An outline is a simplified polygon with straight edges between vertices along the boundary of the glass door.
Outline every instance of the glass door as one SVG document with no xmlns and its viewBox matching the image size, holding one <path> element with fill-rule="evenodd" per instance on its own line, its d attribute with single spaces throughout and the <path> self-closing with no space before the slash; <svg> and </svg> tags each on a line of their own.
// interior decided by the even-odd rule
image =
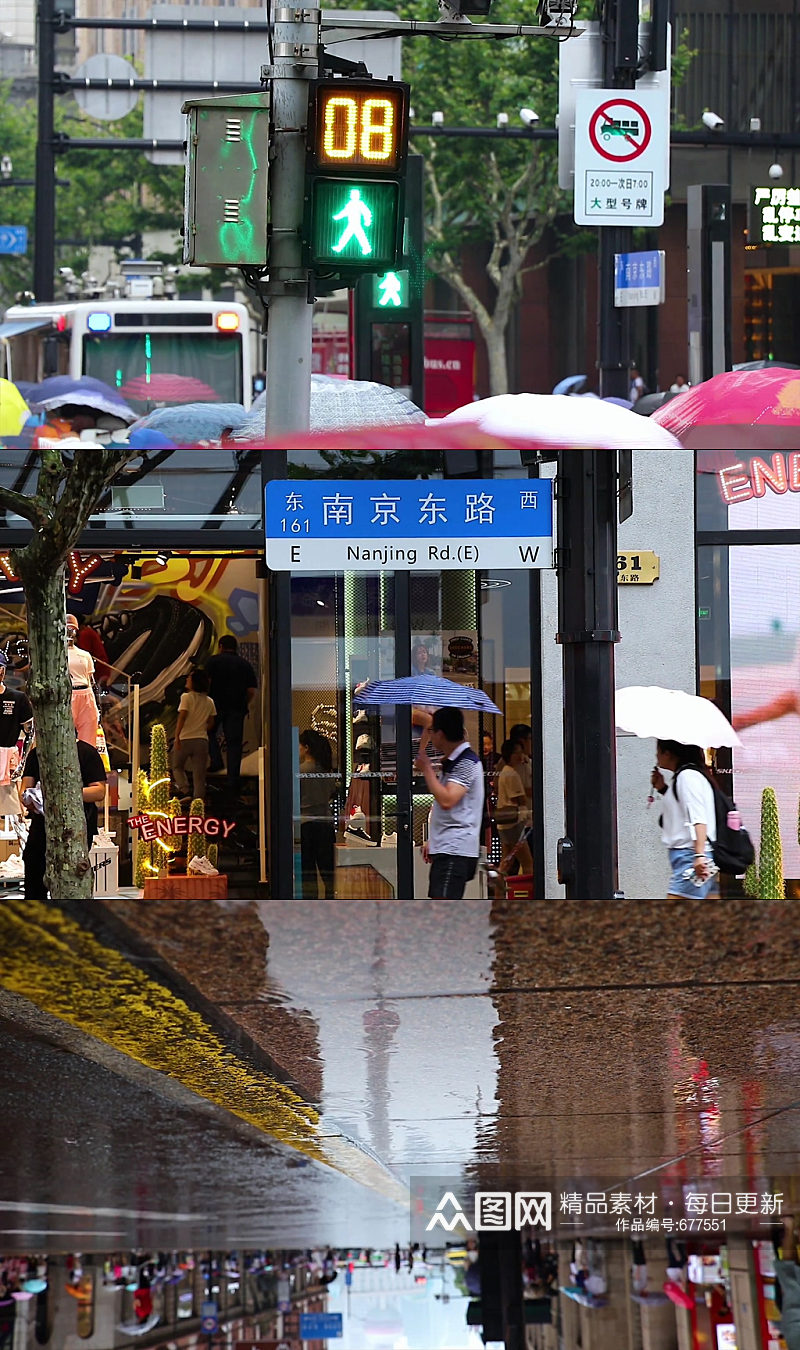
<svg viewBox="0 0 800 1350">
<path fill-rule="evenodd" d="M 399 640 L 410 651 L 408 630 L 398 639 L 395 577 L 387 573 L 349 573 L 330 575 L 294 574 L 291 586 L 292 738 L 293 895 L 298 899 L 411 899 L 410 768 L 409 753 L 411 709 L 359 708 L 354 701 L 359 686 L 373 679 L 394 679 L 398 668 L 396 653 Z"/>
</svg>

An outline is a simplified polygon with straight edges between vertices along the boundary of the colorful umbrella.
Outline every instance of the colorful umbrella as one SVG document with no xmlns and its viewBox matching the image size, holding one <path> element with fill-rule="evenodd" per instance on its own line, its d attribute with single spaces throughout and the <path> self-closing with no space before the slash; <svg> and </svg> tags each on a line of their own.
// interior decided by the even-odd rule
<svg viewBox="0 0 800 1350">
<path fill-rule="evenodd" d="M 800 442 L 800 373 L 786 368 L 773 366 L 764 369 L 725 372 L 700 383 L 656 412 L 651 420 L 673 432 L 687 448 L 728 449 L 732 444 L 741 449 L 796 448 Z"/>
<path fill-rule="evenodd" d="M 388 705 L 395 706 L 454 707 L 483 711 L 495 715 L 502 715 L 501 711 L 482 690 L 473 688 L 433 675 L 419 675 L 390 680 L 369 682 L 356 693 L 354 700 L 355 706 L 373 706 Z"/>
<path fill-rule="evenodd" d="M 179 404 L 197 402 L 215 402 L 219 400 L 219 396 L 213 388 L 198 378 L 166 372 L 158 372 L 150 375 L 143 374 L 129 379 L 121 388 L 119 392 L 123 397 L 142 402 Z"/>
<path fill-rule="evenodd" d="M 29 408 L 19 389 L 11 382 L 5 379 L 0 379 L 0 435 L 18 435 L 29 415 Z"/>
<path fill-rule="evenodd" d="M 512 441 L 523 440 L 543 447 L 597 449 L 677 448 L 679 444 L 671 434 L 615 404 L 595 398 L 523 393 L 497 396 L 468 404 L 442 419 L 444 426 L 466 423 L 476 424 L 485 432 Z"/>
<path fill-rule="evenodd" d="M 70 405 L 85 406 L 103 414 L 115 417 L 127 424 L 134 423 L 137 415 L 121 397 L 119 393 L 104 382 L 92 377 L 82 376 L 77 379 L 67 376 L 51 376 L 32 387 L 29 400 L 47 410 L 54 410 L 61 406 Z"/>
</svg>

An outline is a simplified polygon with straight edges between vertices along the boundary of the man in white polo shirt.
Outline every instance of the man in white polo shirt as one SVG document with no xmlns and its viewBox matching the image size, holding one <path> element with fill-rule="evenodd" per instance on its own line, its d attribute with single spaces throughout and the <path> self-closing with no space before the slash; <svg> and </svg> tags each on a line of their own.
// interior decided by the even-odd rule
<svg viewBox="0 0 800 1350">
<path fill-rule="evenodd" d="M 426 752 L 426 737 L 422 742 L 415 766 L 434 798 L 430 819 L 429 840 L 423 851 L 424 860 L 430 863 L 429 898 L 462 899 L 467 883 L 475 876 L 480 852 L 480 837 L 484 800 L 484 776 L 480 759 L 465 739 L 463 712 L 457 708 L 440 708 L 433 713 L 430 738 L 437 752 L 444 756 L 441 767 L 441 776 L 437 775 Z"/>
</svg>

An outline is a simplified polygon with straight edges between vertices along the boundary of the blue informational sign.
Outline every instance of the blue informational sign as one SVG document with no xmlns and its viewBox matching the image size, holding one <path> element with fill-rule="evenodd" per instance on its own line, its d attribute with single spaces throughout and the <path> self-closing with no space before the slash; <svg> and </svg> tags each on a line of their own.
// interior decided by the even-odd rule
<svg viewBox="0 0 800 1350">
<path fill-rule="evenodd" d="M 485 569 L 551 568 L 553 560 L 552 479 L 457 480 L 314 480 L 269 482 L 266 494 L 266 561 L 271 570 L 301 572 Z"/>
<path fill-rule="evenodd" d="M 322 1340 L 332 1338 L 339 1338 L 343 1336 L 343 1318 L 341 1313 L 308 1313 L 300 1315 L 300 1340 Z"/>
<path fill-rule="evenodd" d="M 217 1333 L 219 1329 L 218 1312 L 218 1306 L 216 1302 L 212 1301 L 204 1301 L 201 1307 L 201 1331 L 205 1334 L 213 1335 Z"/>
<path fill-rule="evenodd" d="M 345 1273 L 345 1283 L 347 1287 L 352 1286 L 353 1280 L 353 1276 L 352 1271 L 348 1269 Z"/>
<path fill-rule="evenodd" d="M 27 227 L 11 225 L 0 225 L 0 254 L 11 255 L 23 255 L 27 252 L 28 238 L 28 232 Z"/>
<path fill-rule="evenodd" d="M 663 250 L 650 250 L 632 253 L 615 254 L 615 307 L 625 307 L 651 305 L 663 303 L 665 298 L 665 254 Z"/>
</svg>

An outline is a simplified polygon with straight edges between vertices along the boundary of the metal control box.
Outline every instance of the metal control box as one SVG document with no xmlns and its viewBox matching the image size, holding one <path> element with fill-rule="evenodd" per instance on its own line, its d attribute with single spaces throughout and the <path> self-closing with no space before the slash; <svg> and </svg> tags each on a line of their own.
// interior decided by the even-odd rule
<svg viewBox="0 0 800 1350">
<path fill-rule="evenodd" d="M 185 183 L 184 262 L 203 267 L 264 266 L 267 260 L 270 94 L 266 92 L 188 101 L 182 107 L 187 116 L 187 154 Z"/>
</svg>

